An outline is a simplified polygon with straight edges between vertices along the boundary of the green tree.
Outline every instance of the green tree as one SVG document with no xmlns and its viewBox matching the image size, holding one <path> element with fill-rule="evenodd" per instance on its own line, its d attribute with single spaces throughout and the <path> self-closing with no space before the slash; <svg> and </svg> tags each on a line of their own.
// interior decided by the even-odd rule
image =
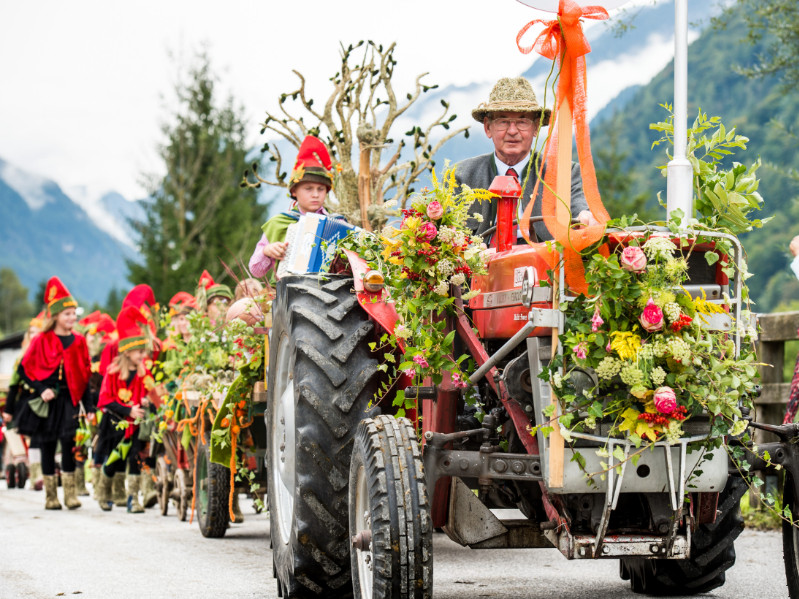
<svg viewBox="0 0 799 599">
<path fill-rule="evenodd" d="M 749 29 L 748 36 L 749 42 L 758 47 L 755 64 L 741 69 L 746 74 L 752 76 L 778 75 L 782 78 L 786 89 L 792 89 L 799 81 L 799 66 L 795 58 L 799 52 L 799 4 L 794 0 L 737 0 L 740 11 Z M 726 23 L 722 18 L 721 23 Z M 733 13 L 727 12 L 727 16 Z"/>
<path fill-rule="evenodd" d="M 147 177 L 149 200 L 146 204 L 144 220 L 131 223 L 140 236 L 141 262 L 128 261 L 129 279 L 133 284 L 146 283 L 152 287 L 158 300 L 163 303 L 179 290 L 193 291 L 204 268 L 219 282 L 224 282 L 225 272 L 219 260 L 233 266 L 246 262 L 260 235 L 260 226 L 265 219 L 266 207 L 258 204 L 256 190 L 239 188 L 240 178 L 248 163 L 242 111 L 230 97 L 220 105 L 215 94 L 216 81 L 207 54 L 203 52 L 197 55 L 185 82 L 174 86 L 179 108 L 162 128 L 166 141 L 159 151 L 165 173 Z"/>
<path fill-rule="evenodd" d="M 649 197 L 647 193 L 634 191 L 635 175 L 636 171 L 630 167 L 628 159 L 630 151 L 622 151 L 623 145 L 620 139 L 619 132 L 623 126 L 623 113 L 618 113 L 612 117 L 612 121 L 607 128 L 608 132 L 604 143 L 593 146 L 593 153 L 598 187 L 601 193 L 602 201 L 612 218 L 616 218 L 626 215 L 637 214 L 641 220 L 648 221 L 653 220 L 658 216 L 645 206 Z"/>
<path fill-rule="evenodd" d="M 28 299 L 28 289 L 22 285 L 14 270 L 7 267 L 0 269 L 0 305 L 2 309 L 0 313 L 0 330 L 10 333 L 25 329 L 27 322 L 33 315 L 33 309 Z"/>
</svg>

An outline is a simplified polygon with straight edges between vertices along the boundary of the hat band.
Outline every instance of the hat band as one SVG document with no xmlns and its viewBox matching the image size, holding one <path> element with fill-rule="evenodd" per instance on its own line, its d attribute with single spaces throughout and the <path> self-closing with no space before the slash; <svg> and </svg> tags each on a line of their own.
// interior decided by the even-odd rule
<svg viewBox="0 0 799 599">
<path fill-rule="evenodd" d="M 68 308 L 73 307 L 77 307 L 77 303 L 75 299 L 71 296 L 67 296 L 54 300 L 48 304 L 48 311 L 51 316 L 53 316 Z"/>
<path fill-rule="evenodd" d="M 210 299 L 214 297 L 224 297 L 228 299 L 232 299 L 233 295 L 229 288 L 225 285 L 220 284 L 211 286 L 207 291 L 207 298 Z"/>
<path fill-rule="evenodd" d="M 120 353 L 141 347 L 145 347 L 147 343 L 147 338 L 143 336 L 138 336 L 136 337 L 132 337 L 120 340 L 118 346 L 118 350 Z"/>
</svg>

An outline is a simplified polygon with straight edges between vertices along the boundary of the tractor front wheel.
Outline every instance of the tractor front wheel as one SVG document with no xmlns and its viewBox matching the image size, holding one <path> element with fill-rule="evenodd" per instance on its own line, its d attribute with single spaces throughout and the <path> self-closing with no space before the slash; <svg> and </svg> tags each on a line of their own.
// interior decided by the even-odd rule
<svg viewBox="0 0 799 599">
<path fill-rule="evenodd" d="M 421 453 L 414 428 L 408 419 L 382 415 L 362 421 L 356 434 L 350 469 L 349 496 L 349 526 L 352 546 L 351 557 L 354 595 L 362 599 L 427 599 L 432 597 L 433 573 L 432 521 L 422 466 Z"/>
</svg>

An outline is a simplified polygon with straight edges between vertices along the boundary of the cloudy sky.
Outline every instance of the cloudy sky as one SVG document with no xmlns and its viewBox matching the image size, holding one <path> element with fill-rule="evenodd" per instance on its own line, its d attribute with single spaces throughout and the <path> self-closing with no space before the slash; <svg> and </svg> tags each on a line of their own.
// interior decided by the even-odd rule
<svg viewBox="0 0 799 599">
<path fill-rule="evenodd" d="M 486 81 L 523 72 L 533 60 L 516 50 L 515 34 L 530 19 L 547 16 L 513 0 L 356 0 L 287 2 L 274 0 L 138 0 L 39 0 L 35 2 L 0 0 L 0 157 L 22 169 L 54 179 L 66 189 L 86 186 L 89 198 L 112 188 L 130 199 L 144 196 L 140 173 L 160 171 L 156 151 L 161 138 L 160 131 L 178 74 L 202 43 L 208 43 L 213 67 L 219 75 L 222 92 L 233 96 L 243 105 L 253 144 L 259 142 L 258 121 L 265 109 L 275 107 L 277 95 L 296 84 L 292 68 L 302 71 L 321 96 L 338 62 L 338 45 L 368 38 L 383 43 L 397 42 L 396 89 L 408 90 L 416 75 L 429 70 L 428 82 L 444 85 Z"/>
</svg>

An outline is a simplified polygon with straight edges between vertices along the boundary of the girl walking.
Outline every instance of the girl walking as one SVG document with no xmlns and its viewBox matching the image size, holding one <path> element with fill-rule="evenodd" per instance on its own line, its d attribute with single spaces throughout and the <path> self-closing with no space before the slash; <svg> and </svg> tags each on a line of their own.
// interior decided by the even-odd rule
<svg viewBox="0 0 799 599">
<path fill-rule="evenodd" d="M 78 423 L 79 405 L 87 391 L 91 368 L 87 344 L 83 336 L 73 331 L 77 318 L 77 303 L 58 277 L 51 277 L 45 288 L 45 301 L 48 317 L 41 334 L 33 339 L 21 362 L 19 374 L 28 391 L 26 408 L 19 416 L 19 432 L 32 436 L 32 442 L 40 447 L 45 491 L 45 509 L 61 509 L 57 494 L 57 482 L 55 476 L 55 455 L 59 441 L 61 446 L 61 473 L 64 492 L 64 503 L 70 510 L 80 508 L 81 504 L 77 497 L 75 478 L 74 438 Z"/>
</svg>

